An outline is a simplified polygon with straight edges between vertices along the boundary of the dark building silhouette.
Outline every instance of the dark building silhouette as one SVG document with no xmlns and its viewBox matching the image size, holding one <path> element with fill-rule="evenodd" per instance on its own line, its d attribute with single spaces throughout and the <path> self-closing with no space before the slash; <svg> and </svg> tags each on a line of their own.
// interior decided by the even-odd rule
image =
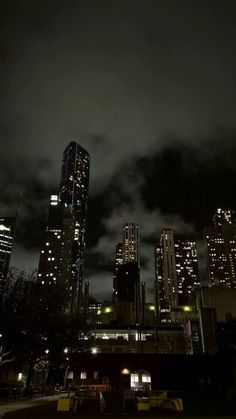
<svg viewBox="0 0 236 419">
<path fill-rule="evenodd" d="M 118 300 L 122 302 L 126 302 L 135 303 L 138 291 L 137 290 L 140 285 L 139 270 L 137 262 L 130 262 L 125 264 L 119 265 L 117 271 L 117 292 Z"/>
<path fill-rule="evenodd" d="M 12 249 L 14 233 L 15 233 L 15 229 L 16 217 L 1 217 L 0 220 L 0 301 L 3 301 L 5 296 L 7 292 L 7 276 L 9 268 L 10 261 Z"/>
<path fill-rule="evenodd" d="M 113 300 L 114 302 L 117 298 L 117 272 L 119 265 L 123 264 L 123 247 L 122 243 L 118 242 L 116 246 L 115 256 L 115 260 L 113 266 Z"/>
<path fill-rule="evenodd" d="M 213 219 L 214 226 L 205 228 L 204 231 L 204 240 L 206 251 L 208 275 L 209 280 L 212 285 L 229 287 L 234 288 L 236 287 L 236 227 L 234 213 L 234 211 L 218 209 Z"/>
<path fill-rule="evenodd" d="M 134 324 L 139 322 L 140 318 L 140 273 L 139 268 L 137 262 L 128 262 L 128 263 L 119 265 L 117 271 L 117 279 L 116 288 L 117 292 L 116 299 L 117 321 L 121 324 Z"/>
</svg>

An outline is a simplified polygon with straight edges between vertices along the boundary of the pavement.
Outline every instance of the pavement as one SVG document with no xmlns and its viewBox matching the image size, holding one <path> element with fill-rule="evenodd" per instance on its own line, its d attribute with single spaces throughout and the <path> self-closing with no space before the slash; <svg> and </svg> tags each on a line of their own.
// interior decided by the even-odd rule
<svg viewBox="0 0 236 419">
<path fill-rule="evenodd" d="M 75 419 L 77 416 L 80 419 L 101 419 L 102 416 L 105 419 L 132 419 L 136 417 L 140 419 L 154 418 L 161 419 L 175 419 L 180 416 L 186 419 L 236 419 L 236 416 L 226 416 L 219 414 L 218 416 L 214 415 L 209 416 L 205 415 L 172 414 L 168 413 L 165 415 L 159 412 L 154 412 L 150 414 L 138 413 L 134 411 L 130 412 L 124 412 L 120 410 L 113 409 L 112 414 L 111 411 L 102 413 L 98 410 L 89 409 L 85 411 L 69 412 L 57 412 L 57 399 L 63 395 L 54 395 L 52 396 L 42 397 L 34 399 L 12 402 L 0 405 L 0 418 L 9 419 Z"/>
<path fill-rule="evenodd" d="M 6 414 L 13 412 L 18 412 L 24 409 L 36 408 L 36 411 L 39 406 L 44 406 L 44 411 L 45 409 L 47 410 L 48 405 L 53 403 L 52 402 L 56 403 L 59 397 L 59 395 L 54 395 L 50 396 L 40 397 L 37 398 L 25 400 L 11 401 L 13 402 L 4 403 L 0 405 L 0 419 L 4 417 L 5 417 Z"/>
</svg>

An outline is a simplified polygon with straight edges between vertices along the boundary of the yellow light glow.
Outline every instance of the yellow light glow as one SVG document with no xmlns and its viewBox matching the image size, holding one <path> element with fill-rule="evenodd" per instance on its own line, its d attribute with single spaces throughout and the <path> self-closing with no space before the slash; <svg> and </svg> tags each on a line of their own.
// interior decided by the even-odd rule
<svg viewBox="0 0 236 419">
<path fill-rule="evenodd" d="M 110 313 L 111 312 L 111 308 L 110 307 L 106 307 L 105 309 L 105 313 Z"/>
<path fill-rule="evenodd" d="M 188 312 L 191 311 L 191 307 L 189 306 L 185 306 L 183 307 L 184 311 Z"/>
<path fill-rule="evenodd" d="M 130 370 L 126 368 L 124 368 L 121 372 L 121 374 L 125 375 L 129 375 L 130 374 Z"/>
</svg>

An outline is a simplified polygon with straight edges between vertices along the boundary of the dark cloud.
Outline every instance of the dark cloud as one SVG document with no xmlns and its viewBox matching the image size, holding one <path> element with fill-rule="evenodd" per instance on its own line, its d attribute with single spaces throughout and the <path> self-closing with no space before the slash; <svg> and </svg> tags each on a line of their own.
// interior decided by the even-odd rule
<svg viewBox="0 0 236 419">
<path fill-rule="evenodd" d="M 19 195 L 24 201 L 18 236 L 19 249 L 17 263 L 23 260 L 29 264 L 31 250 L 38 248 L 46 218 L 49 194 L 58 190 L 62 152 L 68 142 L 74 138 L 91 153 L 91 171 L 88 228 L 88 276 L 93 284 L 99 283 L 108 284 L 109 265 L 116 240 L 120 238 L 120 227 L 129 218 L 139 222 L 143 244 L 143 277 L 150 282 L 153 274 L 151 248 L 161 228 L 167 225 L 200 235 L 203 225 L 208 224 L 216 206 L 236 207 L 234 198 L 235 160 L 235 114 L 236 96 L 235 81 L 236 67 L 235 46 L 236 30 L 234 19 L 236 9 L 235 2 L 189 1 L 130 0 L 115 2 L 108 0 L 23 0 L 2 0 L 0 6 L 0 91 L 0 136 L 2 143 L 0 151 L 1 172 L 0 181 L 1 190 L 0 213 L 15 212 Z"/>
</svg>

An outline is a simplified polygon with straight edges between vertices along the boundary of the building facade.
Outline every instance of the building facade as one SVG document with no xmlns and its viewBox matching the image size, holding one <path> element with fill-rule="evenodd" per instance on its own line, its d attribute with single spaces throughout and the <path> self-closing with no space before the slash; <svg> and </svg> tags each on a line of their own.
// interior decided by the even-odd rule
<svg viewBox="0 0 236 419">
<path fill-rule="evenodd" d="M 116 285 L 116 301 L 115 303 L 117 315 L 116 321 L 117 319 L 118 324 L 134 324 L 139 323 L 140 319 L 140 273 L 139 268 L 137 262 L 130 262 L 119 265 L 117 270 Z"/>
<path fill-rule="evenodd" d="M 206 252 L 207 262 L 208 277 L 210 284 L 217 286 L 224 286 L 232 288 L 236 288 L 236 225 L 233 211 L 218 209 L 213 219 L 214 226 L 205 228 L 204 231 L 204 240 Z"/>
<path fill-rule="evenodd" d="M 117 271 L 119 266 L 123 264 L 123 245 L 120 241 L 118 244 L 117 242 L 115 253 L 115 260 L 113 266 L 113 301 L 115 301 L 118 293 L 117 290 Z"/>
<path fill-rule="evenodd" d="M 7 276 L 9 268 L 10 261 L 12 249 L 14 233 L 15 233 L 15 229 L 16 217 L 1 217 L 0 220 L 0 301 L 3 301 L 7 292 Z"/>
<path fill-rule="evenodd" d="M 190 296 L 193 288 L 199 285 L 198 259 L 197 258 L 196 243 L 194 239 L 190 237 L 174 236 L 173 230 L 169 229 L 165 229 L 161 231 L 160 244 L 155 247 L 155 293 L 156 317 L 159 322 L 171 322 L 171 307 L 182 305 L 188 305 Z"/>
<path fill-rule="evenodd" d="M 66 304 L 71 313 L 75 313 L 82 308 L 83 292 L 84 259 L 85 243 L 86 221 L 89 179 L 89 153 L 73 141 L 66 148 L 63 155 L 62 171 L 59 195 L 52 195 L 50 205 L 47 229 L 46 229 L 44 242 L 41 250 L 39 263 L 38 278 L 42 285 L 56 285 L 65 291 L 65 296 Z"/>
<path fill-rule="evenodd" d="M 75 290 L 75 299 L 78 299 L 78 306 L 81 305 L 82 292 L 84 268 L 84 259 L 85 243 L 86 225 L 87 205 L 88 199 L 89 179 L 90 157 L 87 151 L 78 144 L 74 142 L 70 142 L 63 154 L 63 158 L 60 189 L 60 201 L 65 204 L 65 206 L 71 209 L 75 219 L 74 238 L 72 252 L 72 263 L 71 265 L 73 281 L 73 286 Z"/>
<path fill-rule="evenodd" d="M 38 280 L 42 286 L 47 287 L 60 289 L 64 294 L 64 307 L 73 311 L 75 290 L 73 289 L 72 266 L 72 249 L 74 237 L 75 221 L 72 211 L 61 202 L 60 203 L 58 195 L 51 195 L 48 221 L 40 254 L 38 273 Z"/>
<path fill-rule="evenodd" d="M 175 236 L 175 250 L 176 266 L 178 285 L 178 305 L 189 305 L 190 303 L 189 299 L 193 288 L 200 285 L 199 278 L 198 260 L 197 255 L 196 242 L 194 238 L 189 237 L 185 237 Z"/>
<path fill-rule="evenodd" d="M 134 223 L 126 223 L 123 228 L 123 263 L 134 262 L 138 263 L 138 267 L 140 263 L 139 258 L 139 233 L 138 224 Z"/>
</svg>

